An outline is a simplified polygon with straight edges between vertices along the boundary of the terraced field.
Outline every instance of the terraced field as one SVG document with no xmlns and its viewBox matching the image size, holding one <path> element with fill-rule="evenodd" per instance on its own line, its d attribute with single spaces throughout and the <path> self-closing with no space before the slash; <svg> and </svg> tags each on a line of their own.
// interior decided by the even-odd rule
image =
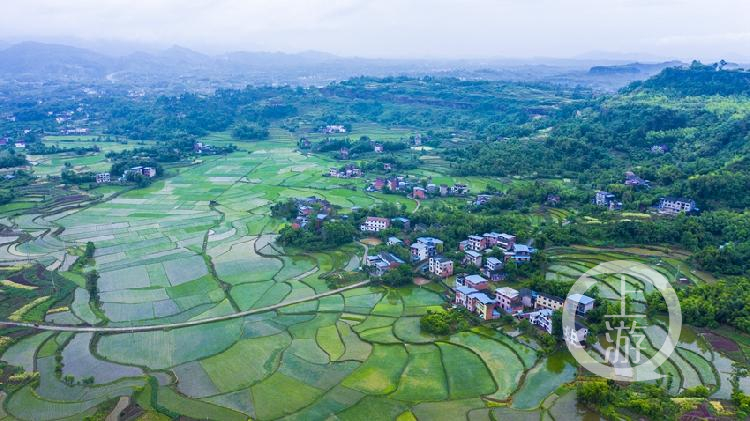
<svg viewBox="0 0 750 421">
<path fill-rule="evenodd" d="M 124 328 L 195 321 L 300 300 L 304 302 L 227 320 L 168 329 L 114 333 L 39 332 L 15 342 L 1 357 L 7 363 L 40 373 L 39 385 L 25 387 L 8 396 L 2 408 L 14 419 L 80 419 L 96 411 L 97 406 L 122 396 L 132 396 L 144 409 L 197 418 L 223 419 L 369 419 L 373 417 L 395 419 L 484 419 L 543 415 L 584 417 L 570 405 L 574 396 L 561 391 L 581 373 L 565 352 L 544 356 L 532 339 L 517 340 L 497 330 L 483 327 L 441 338 L 420 332 L 419 316 L 442 308 L 444 298 L 430 289 L 414 287 L 395 289 L 364 287 L 338 291 L 321 298 L 312 297 L 330 290 L 322 275 L 337 269 L 356 267 L 363 249 L 358 245 L 307 253 L 284 249 L 273 240 L 282 222 L 270 217 L 270 206 L 279 199 L 314 195 L 328 199 L 346 213 L 353 206 L 368 206 L 384 201 L 399 201 L 410 211 L 417 204 L 406 198 L 364 192 L 365 179 L 339 180 L 320 176 L 332 164 L 321 158 L 302 155 L 293 149 L 293 139 L 274 134 L 276 140 L 243 144 L 241 151 L 225 157 L 209 157 L 191 166 L 173 169 L 176 175 L 145 188 L 124 192 L 87 208 L 13 217 L 10 221 L 29 236 L 4 241 L 0 259 L 7 264 L 35 260 L 78 284 L 67 307 L 47 315 L 47 323 Z M 717 398 L 731 394 L 731 360 L 696 341 L 685 340 L 664 371 L 673 375 L 672 393 L 700 382 L 711 385 Z M 690 272 L 679 258 L 643 254 L 570 248 L 551 250 L 548 279 L 572 280 L 601 261 L 626 257 L 652 264 L 673 281 L 681 277 L 702 283 L 701 275 Z M 100 306 L 94 305 L 80 274 L 66 272 L 75 259 L 72 250 L 90 241 L 94 243 Z M 656 322 L 648 331 L 649 343 L 657 348 L 664 332 Z M 603 278 L 601 291 L 607 298 L 618 299 L 616 287 Z M 560 222 L 571 214 L 555 210 L 540 218 Z M 487 183 L 477 179 L 461 180 L 476 186 Z"/>
<path fill-rule="evenodd" d="M 563 281 L 574 281 L 584 273 L 598 264 L 614 260 L 625 260 L 636 261 L 649 266 L 665 276 L 675 288 L 683 288 L 687 285 L 679 279 L 686 279 L 691 283 L 697 284 L 713 281 L 697 271 L 692 271 L 680 253 L 669 253 L 660 249 L 627 249 L 605 250 L 582 247 L 574 248 L 559 248 L 548 250 L 550 262 L 546 276 L 548 280 Z M 658 370 L 669 381 L 663 381 L 662 385 L 675 395 L 686 389 L 702 385 L 707 386 L 712 392 L 712 397 L 724 399 L 731 394 L 733 373 L 732 362 L 727 356 L 717 350 L 712 349 L 709 343 L 690 326 L 683 326 L 682 333 L 676 350 Z M 667 321 L 658 317 L 646 324 L 643 330 L 646 339 L 644 343 L 643 357 L 648 358 L 652 357 L 667 339 L 666 325 Z M 620 301 L 620 292 L 619 281 L 610 277 L 599 277 L 597 285 L 601 297 L 614 301 Z M 629 294 L 633 300 L 634 309 L 642 308 L 644 303 L 642 294 Z M 634 287 L 644 289 L 643 283 L 631 278 L 627 278 L 628 288 Z M 633 350 L 628 357 L 631 364 L 636 365 L 637 354 Z M 594 357 L 601 358 L 601 349 L 597 347 L 599 354 Z M 740 385 L 743 390 L 748 389 L 746 385 Z M 594 355 L 598 351 L 590 350 Z M 653 289 L 646 288 L 647 293 Z"/>
<path fill-rule="evenodd" d="M 412 408 L 418 417 L 439 410 L 421 402 L 440 400 L 462 412 L 485 406 L 479 396 L 507 399 L 515 388 L 524 364 L 512 348 L 485 336 L 438 338 L 420 333 L 418 316 L 441 307 L 443 300 L 436 293 L 416 288 L 393 290 L 361 288 L 263 313 L 220 322 L 167 330 L 113 334 L 38 333 L 13 345 L 2 358 L 41 375 L 40 387 L 11 394 L 6 403 L 8 414 L 20 418 L 51 419 L 84 416 L 109 399 L 134 394 L 135 388 L 155 388 L 156 405 L 172 412 L 222 419 L 274 419 L 284 416 L 318 420 L 337 413 L 342 418 L 356 418 L 369 408 L 386 408 L 396 416 Z M 68 324 L 124 327 L 198 320 L 310 297 L 329 289 L 319 275 L 350 265 L 351 257 L 363 249 L 352 245 L 338 250 L 301 254 L 289 253 L 273 241 L 280 222 L 270 217 L 270 205 L 279 199 L 314 195 L 328 199 L 346 213 L 350 207 L 398 200 L 411 210 L 416 204 L 408 199 L 363 192 L 364 180 L 338 180 L 320 177 L 330 163 L 296 153 L 286 143 L 273 141 L 246 145 L 245 150 L 226 157 L 211 157 L 196 165 L 178 170 L 178 174 L 144 189 L 126 192 L 106 201 L 75 212 L 14 218 L 18 228 L 42 234 L 20 244 L 8 242 L 6 258 L 33 259 L 50 264 L 63 260 L 71 247 L 94 241 L 101 312 L 95 309 L 81 282 L 63 319 Z M 61 355 L 62 375 L 75 378 L 71 387 L 56 377 L 56 354 Z M 497 354 L 511 358 L 506 362 L 492 361 Z M 465 376 L 466 370 L 474 372 L 472 380 Z M 504 365 L 516 375 L 506 375 Z M 79 382 L 91 377 L 91 385 Z M 147 382 L 152 375 L 158 383 Z"/>
</svg>

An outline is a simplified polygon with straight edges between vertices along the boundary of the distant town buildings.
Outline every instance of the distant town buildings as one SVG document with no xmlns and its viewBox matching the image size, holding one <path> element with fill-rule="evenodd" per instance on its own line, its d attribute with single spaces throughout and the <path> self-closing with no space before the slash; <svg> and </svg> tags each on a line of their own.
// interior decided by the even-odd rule
<svg viewBox="0 0 750 421">
<path fill-rule="evenodd" d="M 653 145 L 651 148 L 651 153 L 659 155 L 664 154 L 669 150 L 668 146 L 664 145 Z"/>
<path fill-rule="evenodd" d="M 75 128 L 68 128 L 62 129 L 61 128 L 60 133 L 64 135 L 84 135 L 89 133 L 89 129 L 87 128 L 81 127 L 77 127 Z"/>
<path fill-rule="evenodd" d="M 470 190 L 469 189 L 467 185 L 463 184 L 456 183 L 451 189 L 451 194 L 456 195 L 460 195 L 462 196 L 468 194 Z"/>
<path fill-rule="evenodd" d="M 100 173 L 96 174 L 96 183 L 99 184 L 106 183 L 110 183 L 111 181 L 111 177 L 110 173 L 106 172 L 102 172 L 104 173 Z"/>
<path fill-rule="evenodd" d="M 346 126 L 342 125 L 326 125 L 322 131 L 326 134 L 342 134 L 347 132 Z"/>
<path fill-rule="evenodd" d="M 561 196 L 557 194 L 548 194 L 548 195 L 545 202 L 547 205 L 554 206 L 559 205 L 561 202 Z"/>
<path fill-rule="evenodd" d="M 667 214 L 690 213 L 699 211 L 695 201 L 691 199 L 681 198 L 666 197 L 660 199 L 657 208 L 660 213 Z"/>
<path fill-rule="evenodd" d="M 629 186 L 640 187 L 650 187 L 650 182 L 644 179 L 636 176 L 633 172 L 629 171 L 625 173 L 625 179 L 624 184 Z"/>
<path fill-rule="evenodd" d="M 613 211 L 622 209 L 622 202 L 617 201 L 615 195 L 609 192 L 603 191 L 597 191 L 593 200 L 593 203 L 597 206 L 601 207 L 605 207 Z"/>
<path fill-rule="evenodd" d="M 136 166 L 124 171 L 122 175 L 122 179 L 127 179 L 128 175 L 133 173 L 138 174 L 151 178 L 156 177 L 157 173 L 156 169 L 152 167 Z"/>
<path fill-rule="evenodd" d="M 473 203 L 476 206 L 480 206 L 484 205 L 490 201 L 493 197 L 496 197 L 494 195 L 484 194 L 478 194 L 476 198 Z"/>
<path fill-rule="evenodd" d="M 364 174 L 361 169 L 352 164 L 348 164 L 343 167 L 339 168 L 329 167 L 328 176 L 336 178 L 350 178 L 360 177 Z"/>
</svg>

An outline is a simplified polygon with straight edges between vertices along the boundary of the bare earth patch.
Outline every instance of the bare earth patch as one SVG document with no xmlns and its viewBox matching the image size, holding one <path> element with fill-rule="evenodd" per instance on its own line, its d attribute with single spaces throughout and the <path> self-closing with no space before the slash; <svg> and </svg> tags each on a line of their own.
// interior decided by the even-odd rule
<svg viewBox="0 0 750 421">
<path fill-rule="evenodd" d="M 431 282 L 430 280 L 422 277 L 415 277 L 413 281 L 414 284 L 418 286 L 422 286 L 427 284 Z"/>
<path fill-rule="evenodd" d="M 370 246 L 374 246 L 382 244 L 382 242 L 379 238 L 373 237 L 369 237 L 361 240 L 359 241 Z"/>
</svg>

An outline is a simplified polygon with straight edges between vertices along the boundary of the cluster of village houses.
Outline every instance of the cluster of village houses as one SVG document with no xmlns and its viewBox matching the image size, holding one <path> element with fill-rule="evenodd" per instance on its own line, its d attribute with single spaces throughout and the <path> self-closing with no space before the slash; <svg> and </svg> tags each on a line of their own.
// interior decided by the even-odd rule
<svg viewBox="0 0 750 421">
<path fill-rule="evenodd" d="M 340 178 L 354 178 L 363 176 L 363 171 L 359 168 L 352 164 L 348 164 L 339 168 L 331 167 L 327 175 L 331 177 Z"/>
<path fill-rule="evenodd" d="M 674 215 L 682 213 L 695 213 L 699 210 L 694 200 L 687 198 L 665 197 L 660 198 L 655 208 L 659 214 L 668 215 Z M 604 207 L 611 211 L 617 211 L 621 210 L 623 205 L 621 201 L 618 201 L 615 194 L 605 191 L 597 191 L 592 202 L 597 206 Z"/>
<path fill-rule="evenodd" d="M 322 132 L 328 134 L 342 134 L 347 133 L 347 128 L 343 125 L 327 125 L 323 127 Z"/>
<path fill-rule="evenodd" d="M 694 213 L 699 211 L 695 201 L 688 198 L 665 197 L 660 198 L 655 208 L 658 213 L 666 215 L 674 215 L 682 213 Z M 611 211 L 618 211 L 622 209 L 623 203 L 617 199 L 616 195 L 607 191 L 596 191 L 592 203 L 597 206 L 606 208 Z M 632 172 L 629 171 L 625 173 L 624 185 L 635 187 L 650 187 L 649 181 L 639 177 Z"/>
<path fill-rule="evenodd" d="M 211 145 L 209 145 L 199 141 L 195 141 L 193 148 L 193 152 L 197 154 L 208 155 L 212 155 L 218 153 L 216 149 Z"/>
<path fill-rule="evenodd" d="M 396 176 L 386 178 L 378 177 L 365 189 L 371 192 L 382 191 L 387 187 L 390 192 L 395 193 L 404 193 L 415 199 L 425 199 L 431 196 L 439 196 L 443 197 L 450 196 L 466 196 L 470 191 L 467 185 L 463 184 L 457 183 L 452 186 L 445 184 L 438 185 L 433 183 L 428 183 L 423 187 L 422 183 L 404 176 Z"/>
<path fill-rule="evenodd" d="M 26 148 L 26 142 L 22 140 L 17 140 L 13 142 L 12 143 L 12 144 L 15 148 L 22 149 Z M 11 139 L 7 137 L 4 137 L 0 138 L 0 146 L 6 146 L 10 144 L 11 144 Z"/>
<path fill-rule="evenodd" d="M 312 221 L 315 225 L 316 228 L 320 228 L 323 222 L 330 219 L 333 208 L 331 204 L 328 200 L 311 196 L 311 197 L 299 199 L 295 199 L 295 203 L 298 211 L 298 215 L 292 222 L 291 226 L 296 229 L 304 228 Z"/>
<path fill-rule="evenodd" d="M 133 173 L 137 173 L 150 178 L 155 177 L 157 173 L 156 169 L 152 167 L 137 166 L 126 170 L 125 170 L 119 180 L 123 181 L 127 179 L 128 174 Z M 111 174 L 108 172 L 96 173 L 96 184 L 111 183 Z"/>
<path fill-rule="evenodd" d="M 508 314 L 520 319 L 527 319 L 533 325 L 550 334 L 553 332 L 552 313 L 562 309 L 564 305 L 574 306 L 576 316 L 584 316 L 594 308 L 595 300 L 588 296 L 581 294 L 571 294 L 565 299 L 524 288 L 518 290 L 508 287 L 497 288 L 490 293 L 488 280 L 479 275 L 458 275 L 455 282 L 455 305 L 462 307 L 476 314 L 483 320 L 491 320 Z M 567 339 L 575 339 L 575 343 L 584 343 L 589 329 L 576 321 L 574 329 L 564 329 L 563 335 Z"/>
<path fill-rule="evenodd" d="M 563 307 L 564 299 L 525 289 L 517 290 L 509 287 L 497 288 L 492 294 L 488 290 L 491 282 L 504 280 L 503 266 L 509 262 L 521 263 L 528 262 L 535 251 L 532 247 L 517 242 L 516 236 L 509 234 L 492 232 L 481 235 L 472 235 L 459 243 L 459 250 L 464 252 L 462 265 L 477 267 L 478 274 L 457 274 L 453 291 L 455 295 L 454 305 L 462 307 L 476 314 L 483 320 L 491 320 L 506 314 L 528 320 L 534 325 L 548 333 L 552 333 L 552 312 Z M 454 261 L 441 255 L 444 250 L 444 243 L 440 239 L 425 236 L 416 238 L 409 246 L 411 263 L 427 263 L 426 268 L 432 275 L 442 278 L 448 278 L 454 274 Z M 389 270 L 406 263 L 398 257 L 389 252 L 382 252 L 376 255 L 367 256 L 366 264 L 370 266 L 372 275 L 381 276 Z M 376 233 L 389 228 L 396 223 L 408 228 L 409 221 L 404 218 L 387 218 L 370 216 L 359 226 L 362 232 Z M 583 316 L 594 307 L 594 300 L 588 296 L 577 294 L 566 298 L 575 303 L 577 315 Z M 575 331 L 565 332 L 566 338 L 574 336 L 579 343 L 584 342 L 589 330 L 577 323 Z M 493 250 L 502 250 L 502 258 L 491 256 L 486 258 L 485 253 Z M 404 244 L 398 237 L 389 237 L 388 245 Z"/>
<path fill-rule="evenodd" d="M 350 157 L 350 149 L 347 147 L 341 147 L 339 151 L 339 157 L 344 160 L 351 158 Z M 373 147 L 373 152 L 378 153 L 383 153 L 384 151 L 384 147 L 382 143 L 371 142 L 371 143 Z"/>
</svg>

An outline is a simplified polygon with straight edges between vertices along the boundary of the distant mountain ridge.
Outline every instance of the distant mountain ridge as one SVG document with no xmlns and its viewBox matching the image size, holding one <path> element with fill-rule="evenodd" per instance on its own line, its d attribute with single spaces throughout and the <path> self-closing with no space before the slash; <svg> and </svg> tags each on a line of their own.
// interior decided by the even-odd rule
<svg viewBox="0 0 750 421">
<path fill-rule="evenodd" d="M 49 78 L 68 77 L 77 78 L 95 78 L 104 75 L 111 59 L 103 55 L 87 50 L 64 45 L 29 42 L 16 44 L 0 51 L 0 74 L 18 75 L 22 77 L 32 77 L 43 75 Z"/>
<path fill-rule="evenodd" d="M 635 63 L 626 65 L 596 66 L 586 71 L 592 62 L 584 60 L 551 60 L 549 64 L 539 63 L 537 59 L 528 61 L 500 59 L 470 60 L 383 59 L 344 57 L 317 51 L 309 51 L 298 53 L 237 51 L 216 55 L 208 55 L 176 45 L 161 51 L 151 52 L 135 52 L 119 56 L 106 55 L 86 49 L 66 45 L 35 42 L 22 42 L 0 50 L 0 81 L 68 82 L 120 84 L 141 87 L 170 87 L 174 90 L 212 90 L 218 87 L 243 87 L 249 84 L 259 85 L 264 84 L 321 85 L 362 75 L 378 77 L 403 75 L 414 76 L 430 75 L 462 78 L 472 80 L 547 81 L 552 83 L 589 85 L 607 90 L 617 89 L 635 80 L 645 79 L 675 62 L 652 64 Z"/>
<path fill-rule="evenodd" d="M 641 63 L 637 62 L 621 65 L 597 66 L 590 67 L 589 73 L 598 75 L 643 73 L 650 74 L 656 74 L 668 67 L 675 67 L 683 65 L 684 63 L 677 61 L 666 61 L 668 62 L 656 63 Z"/>
<path fill-rule="evenodd" d="M 736 64 L 723 62 L 720 64 L 704 65 L 697 61 L 688 66 L 666 68 L 656 75 L 648 79 L 634 83 L 627 88 L 628 91 L 655 91 L 682 96 L 707 96 L 720 95 L 724 96 L 739 95 L 750 95 L 750 71 L 739 68 Z"/>
</svg>

